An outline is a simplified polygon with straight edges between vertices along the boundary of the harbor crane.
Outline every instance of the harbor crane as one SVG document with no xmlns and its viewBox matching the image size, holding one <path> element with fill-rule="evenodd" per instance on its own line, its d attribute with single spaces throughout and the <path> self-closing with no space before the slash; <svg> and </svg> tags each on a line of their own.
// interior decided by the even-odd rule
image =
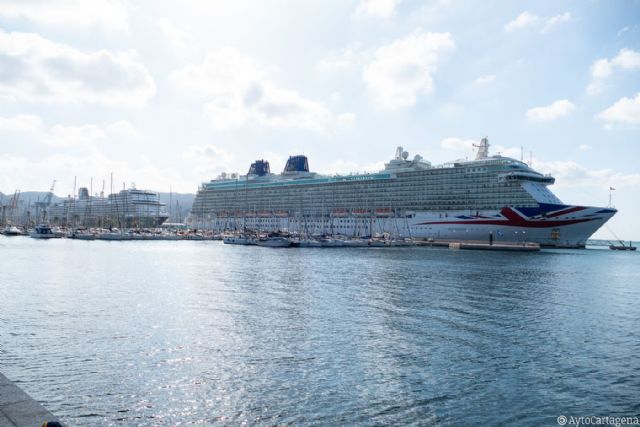
<svg viewBox="0 0 640 427">
<path fill-rule="evenodd" d="M 54 179 L 51 186 L 49 191 L 44 198 L 44 200 L 35 202 L 36 211 L 36 215 L 37 219 L 40 216 L 39 213 L 42 212 L 42 217 L 45 222 L 46 220 L 46 210 L 51 204 L 54 193 L 53 192 L 57 181 Z"/>
<path fill-rule="evenodd" d="M 9 221 L 14 220 L 15 222 L 16 216 L 16 211 L 18 208 L 20 194 L 20 190 L 16 190 L 13 196 L 9 200 L 9 204 L 3 204 L 1 207 L 2 212 L 1 213 L 1 220 L 2 224 L 7 224 L 7 209 L 8 211 Z"/>
</svg>

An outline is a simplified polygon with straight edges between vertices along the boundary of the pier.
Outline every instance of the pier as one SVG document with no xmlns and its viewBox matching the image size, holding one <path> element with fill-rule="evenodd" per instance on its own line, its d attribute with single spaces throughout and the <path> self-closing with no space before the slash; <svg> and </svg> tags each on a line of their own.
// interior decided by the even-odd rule
<svg viewBox="0 0 640 427">
<path fill-rule="evenodd" d="M 509 242 L 495 242 L 491 243 L 476 241 L 462 241 L 440 240 L 421 240 L 416 242 L 417 246 L 447 247 L 450 249 L 458 249 L 467 250 L 465 249 L 480 250 L 509 251 L 516 252 L 533 252 L 540 251 L 541 247 L 538 243 L 528 242 L 519 243 Z"/>
<path fill-rule="evenodd" d="M 39 427 L 46 423 L 51 426 L 58 425 L 62 425 L 53 414 L 32 398 L 5 376 L 0 373 L 0 426 L 15 427 Z"/>
</svg>

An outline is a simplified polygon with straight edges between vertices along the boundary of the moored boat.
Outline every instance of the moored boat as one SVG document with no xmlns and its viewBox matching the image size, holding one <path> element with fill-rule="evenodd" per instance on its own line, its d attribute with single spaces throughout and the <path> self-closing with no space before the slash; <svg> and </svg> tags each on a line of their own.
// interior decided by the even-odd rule
<svg viewBox="0 0 640 427">
<path fill-rule="evenodd" d="M 2 231 L 2 233 L 6 236 L 18 236 L 23 235 L 23 232 L 17 227 L 13 225 L 6 225 Z"/>
<path fill-rule="evenodd" d="M 258 246 L 269 247 L 288 247 L 292 246 L 292 241 L 288 238 L 280 235 L 270 234 L 272 235 L 262 236 L 255 241 Z"/>
<path fill-rule="evenodd" d="M 53 232 L 51 227 L 47 224 L 39 224 L 33 229 L 29 233 L 30 237 L 40 239 L 44 239 L 59 238 L 63 236 Z"/>
<path fill-rule="evenodd" d="M 628 246 L 623 242 L 625 241 L 620 240 L 620 245 L 610 244 L 609 248 L 612 250 L 631 251 L 636 251 L 637 247 L 633 246 L 631 241 L 629 241 L 629 245 Z"/>
<path fill-rule="evenodd" d="M 256 244 L 255 240 L 251 237 L 247 235 L 243 234 L 238 234 L 234 235 L 228 235 L 224 236 L 223 241 L 224 244 L 243 245 L 252 245 Z"/>
</svg>

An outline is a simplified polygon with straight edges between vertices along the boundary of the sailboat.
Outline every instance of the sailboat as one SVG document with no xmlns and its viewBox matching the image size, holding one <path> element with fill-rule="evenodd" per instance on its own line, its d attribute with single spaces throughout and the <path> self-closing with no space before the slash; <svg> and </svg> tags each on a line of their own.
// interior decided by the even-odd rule
<svg viewBox="0 0 640 427">
<path fill-rule="evenodd" d="M 635 246 L 633 246 L 631 241 L 629 241 L 629 245 L 627 246 L 624 241 L 620 240 L 619 241 L 620 245 L 616 245 L 612 244 L 608 247 L 612 250 L 621 250 L 625 251 L 626 250 L 630 251 L 634 251 L 638 248 Z"/>
</svg>

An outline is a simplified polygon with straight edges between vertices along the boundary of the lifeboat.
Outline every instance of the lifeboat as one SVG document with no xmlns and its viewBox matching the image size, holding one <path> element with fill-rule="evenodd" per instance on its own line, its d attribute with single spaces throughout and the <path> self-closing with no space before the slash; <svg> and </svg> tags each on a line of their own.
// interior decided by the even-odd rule
<svg viewBox="0 0 640 427">
<path fill-rule="evenodd" d="M 378 208 L 380 209 L 375 209 L 375 215 L 379 217 L 388 217 L 393 216 L 393 210 L 390 208 Z"/>
<path fill-rule="evenodd" d="M 352 213 L 354 216 L 366 216 L 370 215 L 371 211 L 367 209 L 354 209 L 353 208 Z"/>
</svg>

